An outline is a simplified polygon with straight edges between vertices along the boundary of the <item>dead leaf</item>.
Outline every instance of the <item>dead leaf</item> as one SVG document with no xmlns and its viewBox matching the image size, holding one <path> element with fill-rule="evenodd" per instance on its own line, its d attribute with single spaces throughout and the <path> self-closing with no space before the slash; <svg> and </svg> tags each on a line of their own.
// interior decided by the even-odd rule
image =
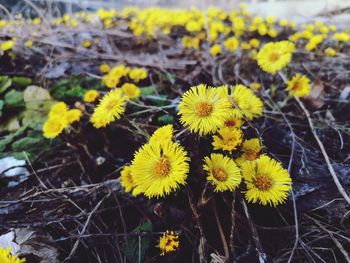
<svg viewBox="0 0 350 263">
<path fill-rule="evenodd" d="M 319 79 L 315 81 L 310 92 L 309 96 L 305 97 L 304 100 L 308 107 L 314 110 L 316 110 L 320 108 L 324 105 L 325 101 L 324 100 L 325 91 L 324 90 L 324 86 L 321 80 L 320 81 Z"/>
<path fill-rule="evenodd" d="M 38 259 L 38 262 L 43 263 L 59 263 L 58 256 L 58 249 L 54 246 L 54 242 L 51 236 L 47 233 L 41 231 L 35 230 L 26 229 L 14 229 L 15 235 L 15 241 L 20 247 L 18 254 L 23 257 L 29 257 L 33 258 L 33 256 Z"/>
</svg>

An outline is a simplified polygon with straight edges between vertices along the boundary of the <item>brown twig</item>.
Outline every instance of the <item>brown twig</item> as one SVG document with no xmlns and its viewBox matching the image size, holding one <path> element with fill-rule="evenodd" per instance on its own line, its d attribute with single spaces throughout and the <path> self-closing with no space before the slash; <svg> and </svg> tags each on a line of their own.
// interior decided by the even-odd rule
<svg viewBox="0 0 350 263">
<path fill-rule="evenodd" d="M 217 209 L 216 203 L 214 198 L 213 197 L 212 202 L 214 213 L 215 220 L 219 231 L 220 237 L 221 238 L 224 249 L 225 256 L 225 260 L 226 262 L 229 258 L 229 251 L 225 235 L 221 225 Z"/>
</svg>

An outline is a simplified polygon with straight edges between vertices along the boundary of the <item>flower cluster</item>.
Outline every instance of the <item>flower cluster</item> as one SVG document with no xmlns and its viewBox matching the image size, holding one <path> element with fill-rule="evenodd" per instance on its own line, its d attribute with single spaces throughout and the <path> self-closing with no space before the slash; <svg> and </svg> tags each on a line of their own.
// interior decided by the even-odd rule
<svg viewBox="0 0 350 263">
<path fill-rule="evenodd" d="M 252 90 L 240 84 L 232 87 L 226 86 L 212 87 L 204 85 L 194 86 L 183 95 L 179 105 L 180 122 L 192 132 L 197 133 L 201 136 L 212 136 L 213 151 L 219 151 L 206 156 L 203 161 L 203 170 L 207 175 L 206 179 L 213 187 L 214 192 L 233 191 L 240 185 L 243 179 L 246 185 L 245 195 L 247 200 L 254 203 L 259 202 L 264 205 L 277 205 L 284 202 L 291 188 L 291 179 L 287 170 L 283 168 L 281 164 L 275 160 L 262 153 L 261 140 L 257 138 L 245 139 L 245 135 L 242 129 L 244 122 L 249 122 L 262 115 L 263 107 L 262 101 L 256 96 Z M 156 197 L 162 197 L 175 191 L 181 186 L 186 184 L 190 165 L 188 155 L 184 148 L 178 142 L 174 141 L 174 130 L 172 125 L 166 125 L 158 129 L 153 133 L 148 142 L 137 151 L 131 164 L 124 167 L 121 173 L 121 184 L 127 192 L 131 192 L 134 196 L 143 194 L 149 198 Z"/>
<path fill-rule="evenodd" d="M 68 127 L 73 123 L 79 121 L 82 115 L 82 114 L 81 110 L 77 109 L 69 109 L 68 105 L 63 102 L 59 102 L 52 106 L 49 113 L 48 120 L 44 123 L 43 128 L 43 133 L 46 138 L 54 138 L 58 136 L 64 129 Z"/>
</svg>

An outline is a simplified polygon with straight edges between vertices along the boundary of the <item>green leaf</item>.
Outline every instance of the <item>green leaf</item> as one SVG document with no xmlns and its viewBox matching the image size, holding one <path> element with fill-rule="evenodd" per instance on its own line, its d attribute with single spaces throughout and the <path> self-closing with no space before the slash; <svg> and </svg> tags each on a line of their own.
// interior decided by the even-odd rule
<svg viewBox="0 0 350 263">
<path fill-rule="evenodd" d="M 10 87 L 12 85 L 12 81 L 9 77 L 5 76 L 1 76 L 0 81 L 0 94 L 6 91 L 6 89 Z"/>
<path fill-rule="evenodd" d="M 2 100 L 0 100 L 0 118 L 2 115 L 2 110 L 4 105 L 4 101 Z"/>
<path fill-rule="evenodd" d="M 15 151 L 24 151 L 33 148 L 40 148 L 40 144 L 43 140 L 41 138 L 25 137 L 18 140 L 12 144 L 12 150 Z"/>
<path fill-rule="evenodd" d="M 155 96 L 146 98 L 148 99 L 155 105 L 160 106 L 164 106 L 169 105 L 169 102 L 166 96 L 164 95 L 159 95 Z"/>
<path fill-rule="evenodd" d="M 143 96 L 146 96 L 155 94 L 156 90 L 157 89 L 155 85 L 150 86 L 141 88 L 140 87 L 141 91 L 141 95 Z"/>
<path fill-rule="evenodd" d="M 165 124 L 172 124 L 174 123 L 174 119 L 173 116 L 166 114 L 159 116 L 157 120 L 159 120 L 157 121 Z"/>
<path fill-rule="evenodd" d="M 59 85 L 55 87 L 50 91 L 50 92 L 53 97 L 60 100 L 69 99 L 78 99 L 82 98 L 85 92 L 85 91 L 81 86 L 77 85 L 73 86 L 67 85 Z"/>
<path fill-rule="evenodd" d="M 29 77 L 16 76 L 11 78 L 13 79 L 12 80 L 13 84 L 15 84 L 19 86 L 25 87 L 31 85 L 32 83 L 32 79 L 28 78 Z"/>
<path fill-rule="evenodd" d="M 173 74 L 167 72 L 166 74 L 166 78 L 170 81 L 171 84 L 174 84 L 176 80 L 176 76 L 177 75 Z"/>
<path fill-rule="evenodd" d="M 15 90 L 12 90 L 7 93 L 6 94 L 4 98 L 5 99 L 5 103 L 6 105 L 14 107 L 23 106 L 23 93 Z"/>
<path fill-rule="evenodd" d="M 26 125 L 31 128 L 38 131 L 42 130 L 42 126 L 43 124 L 46 120 L 48 116 L 46 111 L 28 110 L 27 110 L 23 113 L 23 117 L 22 121 L 23 125 Z"/>
<path fill-rule="evenodd" d="M 24 131 L 27 127 L 23 126 L 15 132 L 5 136 L 0 139 L 0 152 L 4 150 L 8 144 L 9 144 L 13 141 L 15 137 L 23 133 Z"/>
<path fill-rule="evenodd" d="M 151 240 L 150 236 L 141 235 L 139 236 L 133 236 L 127 237 L 125 242 L 122 247 L 122 250 L 124 254 L 128 259 L 131 262 L 144 262 L 142 261 L 150 244 Z M 144 223 L 135 228 L 132 232 L 133 233 L 142 233 L 146 232 L 149 233 L 153 231 L 153 226 L 151 222 L 152 221 L 148 221 Z"/>
</svg>

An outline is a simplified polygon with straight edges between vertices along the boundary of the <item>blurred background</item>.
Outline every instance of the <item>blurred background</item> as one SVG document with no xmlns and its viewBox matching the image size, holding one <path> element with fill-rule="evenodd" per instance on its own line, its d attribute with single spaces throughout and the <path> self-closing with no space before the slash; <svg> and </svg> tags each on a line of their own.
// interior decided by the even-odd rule
<svg viewBox="0 0 350 263">
<path fill-rule="evenodd" d="M 220 7 L 226 10 L 237 8 L 240 3 L 246 3 L 250 11 L 259 15 L 264 16 L 272 15 L 278 18 L 295 19 L 306 20 L 312 17 L 332 17 L 332 19 L 340 20 L 344 23 L 345 21 L 350 21 L 350 0 L 250 0 L 246 1 L 234 0 L 17 0 L 0 0 L 0 3 L 9 10 L 17 12 L 26 12 L 28 5 L 32 6 L 34 5 L 45 8 L 50 12 L 68 13 L 81 10 L 95 10 L 99 8 L 106 8 L 104 9 L 114 8 L 119 9 L 126 6 L 136 6 L 141 7 L 158 6 L 170 8 L 187 8 L 196 7 L 202 9 L 212 6 Z"/>
</svg>

